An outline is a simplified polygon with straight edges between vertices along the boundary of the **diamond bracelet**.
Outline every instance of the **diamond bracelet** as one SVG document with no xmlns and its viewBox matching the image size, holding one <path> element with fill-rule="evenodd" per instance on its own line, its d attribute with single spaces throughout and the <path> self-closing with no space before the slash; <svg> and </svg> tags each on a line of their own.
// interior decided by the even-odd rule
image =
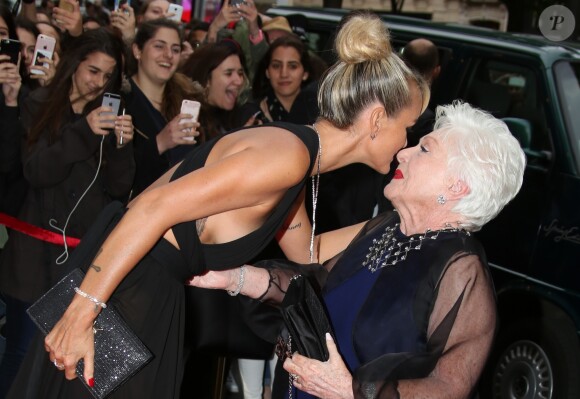
<svg viewBox="0 0 580 399">
<path fill-rule="evenodd" d="M 246 267 L 245 268 L 245 264 L 240 267 L 240 273 L 237 288 L 233 291 L 227 290 L 227 293 L 231 296 L 237 296 L 241 291 L 244 284 Z"/>
<path fill-rule="evenodd" d="M 104 310 L 107 306 L 106 303 L 105 303 L 101 301 L 89 294 L 81 290 L 80 289 L 79 287 L 75 287 L 74 289 L 76 293 L 85 298 L 88 299 L 94 303 L 97 307 L 99 306 L 103 308 Z"/>
</svg>

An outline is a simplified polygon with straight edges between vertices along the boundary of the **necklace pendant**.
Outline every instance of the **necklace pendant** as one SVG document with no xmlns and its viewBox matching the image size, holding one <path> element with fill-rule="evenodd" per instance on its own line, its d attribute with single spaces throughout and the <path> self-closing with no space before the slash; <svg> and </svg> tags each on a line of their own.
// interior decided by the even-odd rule
<svg viewBox="0 0 580 399">
<path fill-rule="evenodd" d="M 394 234 L 399 227 L 399 222 L 394 226 L 386 228 L 380 239 L 373 239 L 365 259 L 362 265 L 366 267 L 373 273 L 380 269 L 389 266 L 394 266 L 398 263 L 407 259 L 410 251 L 419 251 L 422 247 L 423 241 L 427 239 L 433 240 L 437 240 L 441 232 L 453 232 L 462 231 L 459 229 L 446 229 L 433 231 L 429 229 L 423 234 L 409 237 L 405 240 L 399 241 Z M 464 232 L 468 235 L 470 233 Z"/>
</svg>

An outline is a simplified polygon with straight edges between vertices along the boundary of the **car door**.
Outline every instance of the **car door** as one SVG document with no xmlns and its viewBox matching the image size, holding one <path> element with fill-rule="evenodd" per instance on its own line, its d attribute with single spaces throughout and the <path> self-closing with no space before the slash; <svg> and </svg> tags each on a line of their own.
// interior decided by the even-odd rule
<svg viewBox="0 0 580 399">
<path fill-rule="evenodd" d="M 580 231 L 580 213 L 577 206 L 580 201 L 580 178 L 579 174 L 580 142 L 580 117 L 578 109 L 580 98 L 580 62 L 571 62 L 564 60 L 556 63 L 550 72 L 555 80 L 553 97 L 553 113 L 562 117 L 556 120 L 552 129 L 555 145 L 562 153 L 551 179 L 552 183 L 548 205 L 542 217 L 531 275 L 556 287 L 577 304 L 572 312 L 580 325 L 579 315 L 580 309 Z"/>
<path fill-rule="evenodd" d="M 522 189 L 511 203 L 493 220 L 486 225 L 478 235 L 484 244 L 490 263 L 495 267 L 519 273 L 529 273 L 538 237 L 538 230 L 550 201 L 550 196 L 554 189 L 552 177 L 554 166 L 554 156 L 548 120 L 549 108 L 545 77 L 539 63 L 532 57 L 519 56 L 515 53 L 474 45 L 465 45 L 462 54 L 456 64 L 464 66 L 464 76 L 457 96 L 477 107 L 486 110 L 498 118 L 524 121 L 528 128 L 526 137 L 518 137 L 526 153 L 527 163 Z"/>
</svg>

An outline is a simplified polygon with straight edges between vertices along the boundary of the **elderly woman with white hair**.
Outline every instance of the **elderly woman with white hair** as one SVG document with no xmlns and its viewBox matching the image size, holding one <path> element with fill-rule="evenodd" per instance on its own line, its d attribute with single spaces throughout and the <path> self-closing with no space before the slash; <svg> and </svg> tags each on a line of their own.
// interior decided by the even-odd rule
<svg viewBox="0 0 580 399">
<path fill-rule="evenodd" d="M 505 124 L 487 113 L 460 102 L 439 107 L 434 131 L 421 139 L 419 145 L 399 151 L 399 166 L 384 192 L 397 211 L 380 215 L 366 223 L 323 234 L 317 237 L 319 261 L 328 272 L 322 287 L 323 298 L 333 330 L 334 339 L 327 333 L 328 361 L 322 362 L 295 353 L 284 361 L 284 369 L 293 375 L 293 397 L 348 398 L 467 398 L 473 394 L 491 347 L 496 327 L 495 295 L 483 248 L 472 234 L 497 215 L 506 204 L 513 199 L 521 187 L 525 165 L 525 155 Z M 240 290 L 242 294 L 265 301 L 279 303 L 283 298 L 291 276 L 305 271 L 279 261 L 266 261 L 268 268 L 243 267 L 244 273 L 237 269 L 195 277 L 190 283 L 200 287 Z"/>
</svg>

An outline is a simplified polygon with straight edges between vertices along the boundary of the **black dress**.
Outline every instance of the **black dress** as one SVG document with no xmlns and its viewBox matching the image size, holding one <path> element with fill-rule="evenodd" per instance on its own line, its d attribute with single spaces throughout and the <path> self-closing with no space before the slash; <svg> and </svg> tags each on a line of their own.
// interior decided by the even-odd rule
<svg viewBox="0 0 580 399">
<path fill-rule="evenodd" d="M 281 123 L 277 125 L 294 133 L 303 141 L 310 154 L 310 166 L 302 181 L 289 189 L 263 226 L 244 237 L 226 244 L 204 245 L 200 241 L 193 221 L 174 226 L 173 230 L 180 247 L 181 252 L 162 238 L 125 278 L 109 300 L 129 325 L 154 355 L 154 359 L 113 394 L 110 398 L 165 398 L 178 398 L 183 372 L 183 354 L 185 317 L 184 304 L 185 280 L 208 269 L 233 267 L 245 263 L 258 253 L 271 240 L 284 221 L 294 201 L 302 189 L 316 158 L 318 150 L 318 137 L 309 127 Z M 68 398 L 74 399 L 93 398 L 79 380 L 66 381 L 63 373 L 58 371 L 50 361 L 44 349 L 43 338 L 38 335 L 8 396 L 15 399 Z M 82 265 L 87 268 L 104 238 L 121 217 L 123 210 L 118 206 L 106 209 L 71 258 L 70 269 Z M 175 179 L 203 166 L 217 138 L 196 149 L 186 158 L 173 177 Z M 217 313 L 216 322 L 225 315 Z"/>
</svg>

